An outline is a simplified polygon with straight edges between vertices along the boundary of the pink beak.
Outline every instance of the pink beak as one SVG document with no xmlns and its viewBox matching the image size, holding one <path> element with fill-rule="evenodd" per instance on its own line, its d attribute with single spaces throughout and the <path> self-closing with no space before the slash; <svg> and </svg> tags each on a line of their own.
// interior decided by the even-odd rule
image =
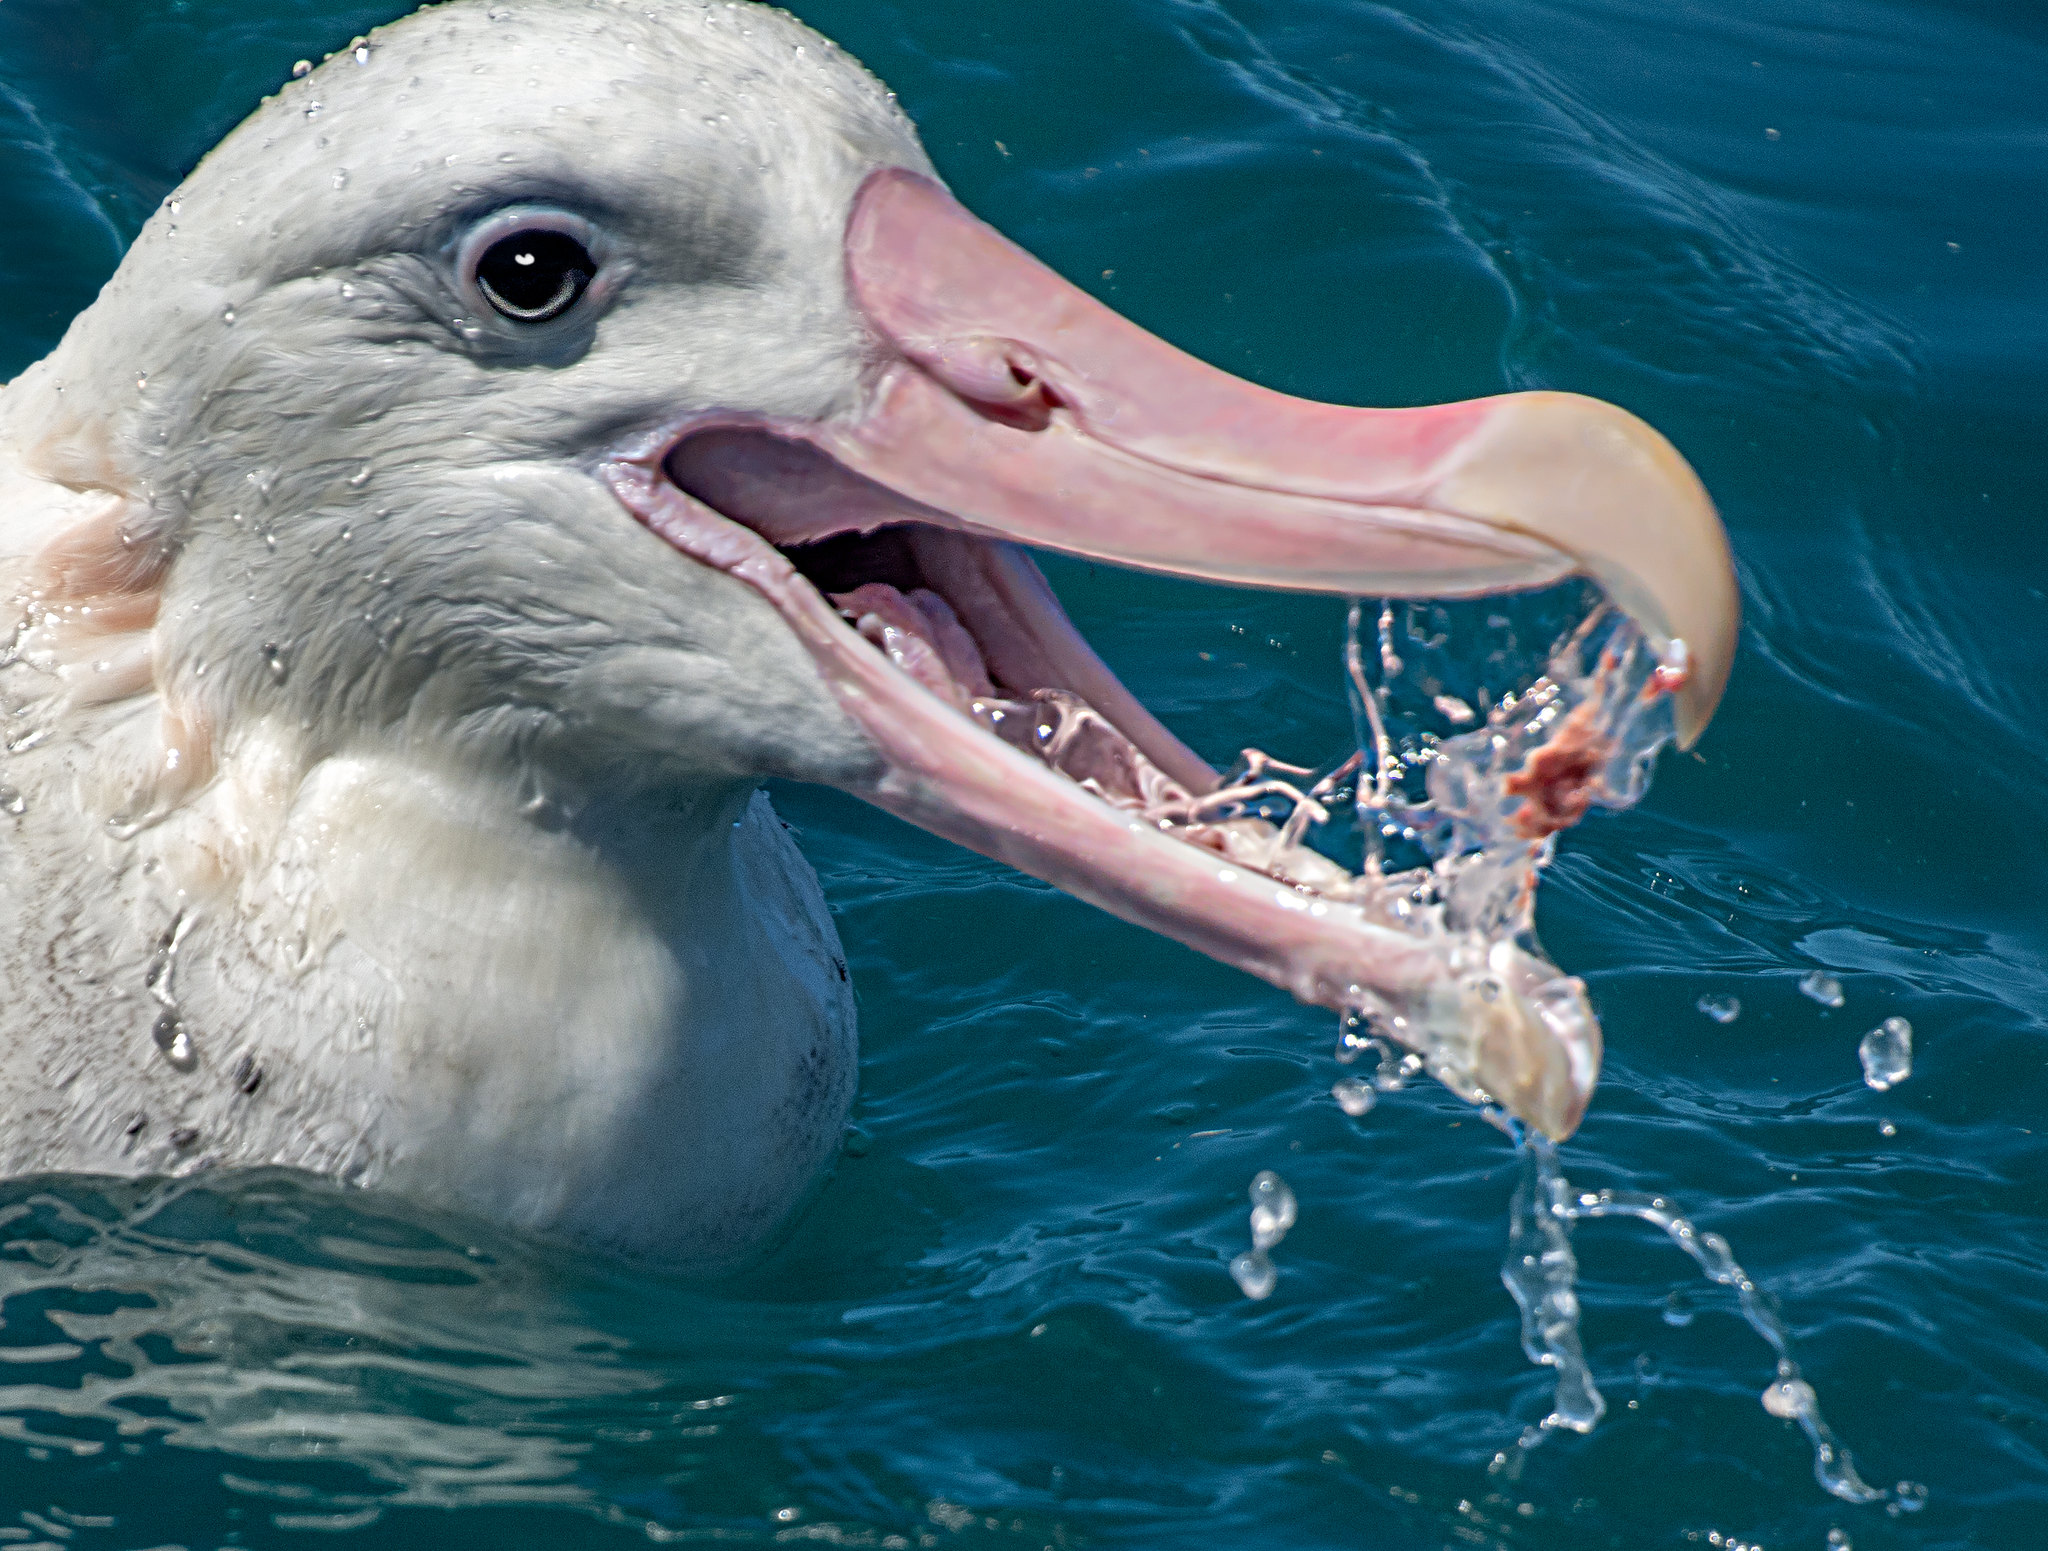
<svg viewBox="0 0 2048 1551">
<path fill-rule="evenodd" d="M 1356 409 L 1296 399 L 1238 380 L 1162 342 L 1077 289 L 962 208 L 940 184 L 898 168 L 873 173 L 857 197 L 846 238 L 848 281 L 865 316 L 914 369 L 891 368 L 870 414 L 817 439 L 842 464 L 988 535 L 1150 570 L 1239 585 L 1374 596 L 1470 596 L 1544 585 L 1576 572 L 1596 579 L 1658 644 L 1682 638 L 1693 667 L 1679 706 L 1681 740 L 1689 746 L 1712 715 L 1730 671 L 1739 603 L 1726 536 L 1702 485 L 1668 442 L 1645 423 L 1608 403 L 1542 391 L 1415 409 Z"/>
<path fill-rule="evenodd" d="M 1233 867 L 1012 746 L 967 715 L 974 696 L 1054 689 L 1086 700 L 1135 751 L 1123 765 L 1207 793 L 1214 774 L 1138 704 L 1072 630 L 1019 543 L 1197 579 L 1288 590 L 1376 596 L 1468 596 L 1539 587 L 1578 573 L 1595 579 L 1662 653 L 1690 666 L 1669 684 L 1681 743 L 1696 739 L 1723 692 L 1734 648 L 1739 600 L 1725 534 L 1698 479 L 1665 439 L 1624 410 L 1573 394 L 1537 392 L 1403 411 L 1348 408 L 1298 400 L 1237 380 L 1167 345 L 1102 306 L 969 214 L 931 179 L 895 167 L 871 173 L 855 198 L 844 239 L 848 289 L 877 340 L 865 404 L 850 417 L 809 423 L 718 411 L 697 413 L 610 465 L 621 500 L 678 549 L 747 581 L 780 609 L 883 758 L 880 773 L 859 792 L 882 806 L 1325 1006 L 1356 1008 L 1370 992 L 1413 1004 L 1457 1002 L 1466 972 L 1340 891 L 1323 898 L 1297 874 Z M 1498 967 L 1511 996 L 1467 998 L 1476 1047 L 1469 1081 L 1555 1137 L 1570 1134 L 1592 1093 L 1600 1039 L 1581 989 L 1538 959 L 1510 954 Z M 857 636 L 793 557 L 882 529 L 896 534 L 898 583 L 859 590 L 880 609 Z M 893 661 L 868 642 L 909 641 Z"/>
</svg>

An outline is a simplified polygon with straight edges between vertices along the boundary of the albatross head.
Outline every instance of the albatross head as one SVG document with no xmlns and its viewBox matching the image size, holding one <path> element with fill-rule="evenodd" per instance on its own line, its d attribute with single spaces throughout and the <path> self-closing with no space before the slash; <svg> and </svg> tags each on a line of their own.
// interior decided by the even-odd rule
<svg viewBox="0 0 2048 1551">
<path fill-rule="evenodd" d="M 251 722 L 292 727 L 312 754 L 376 737 L 458 765 L 507 772 L 560 799 L 789 777 L 835 784 L 1331 1007 L 1446 975 L 1425 948 L 1289 881 L 1229 867 L 1142 818 L 1147 800 L 1208 790 L 1214 775 L 1129 695 L 1074 633 L 1019 544 L 1237 584 L 1343 593 L 1470 596 L 1592 575 L 1659 645 L 1683 639 L 1691 664 L 1675 713 L 1688 743 L 1713 711 L 1731 656 L 1735 590 L 1721 528 L 1690 470 L 1655 432 L 1616 408 L 1564 394 L 1529 394 L 1423 410 L 1359 411 L 1288 400 L 1201 365 L 1118 318 L 967 214 L 942 188 L 893 98 L 833 46 L 778 12 L 713 3 L 642 10 L 613 0 L 454 0 L 395 24 L 282 91 L 217 149 L 152 220 L 109 289 L 17 399 L 13 434 L 48 478 L 111 495 L 104 554 L 73 553 L 68 583 L 87 596 L 152 593 L 154 675 L 184 783 Z M 1482 1072 L 1494 1094 L 1553 1134 L 1577 1124 L 1598 1051 L 1510 997 Z M 1063 765 L 1032 745 L 1056 731 L 1076 744 Z M 1086 703 L 1085 727 L 1032 709 Z"/>
</svg>

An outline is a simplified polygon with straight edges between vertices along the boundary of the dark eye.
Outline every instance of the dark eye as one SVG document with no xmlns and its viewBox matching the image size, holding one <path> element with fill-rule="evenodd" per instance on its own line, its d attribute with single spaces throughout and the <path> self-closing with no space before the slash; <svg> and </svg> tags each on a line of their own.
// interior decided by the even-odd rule
<svg viewBox="0 0 2048 1551">
<path fill-rule="evenodd" d="M 502 316 L 520 323 L 539 323 L 558 318 L 572 308 L 588 287 L 597 267 L 589 252 L 575 238 L 558 231 L 535 229 L 514 233 L 489 246 L 476 265 L 476 281 L 485 298 Z"/>
</svg>

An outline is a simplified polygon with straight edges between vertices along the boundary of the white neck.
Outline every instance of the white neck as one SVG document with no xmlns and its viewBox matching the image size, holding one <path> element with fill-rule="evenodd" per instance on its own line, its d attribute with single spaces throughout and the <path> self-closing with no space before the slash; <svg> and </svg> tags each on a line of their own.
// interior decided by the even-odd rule
<svg viewBox="0 0 2048 1551">
<path fill-rule="evenodd" d="M 15 1003 L 0 1071 L 0 1170 L 184 1171 L 210 1162 L 295 1164 L 638 1254 L 715 1267 L 757 1240 L 794 1204 L 835 1149 L 854 1082 L 854 1015 L 839 946 L 814 877 L 762 796 L 741 783 L 589 807 L 568 823 L 508 781 L 392 748 L 301 759 L 292 728 L 240 727 L 215 755 L 213 779 L 170 814 L 132 833 L 112 833 L 83 772 L 151 708 L 142 700 L 61 715 L 41 742 L 0 760 L 0 774 L 26 804 L 0 848 L 0 966 Z"/>
</svg>

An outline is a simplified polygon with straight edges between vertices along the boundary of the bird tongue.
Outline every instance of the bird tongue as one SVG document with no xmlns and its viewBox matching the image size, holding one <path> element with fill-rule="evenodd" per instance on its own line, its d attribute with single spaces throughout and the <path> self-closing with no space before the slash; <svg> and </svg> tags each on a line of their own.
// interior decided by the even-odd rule
<svg viewBox="0 0 2048 1551">
<path fill-rule="evenodd" d="M 994 691 L 979 647 L 943 598 L 925 587 L 905 593 L 892 585 L 872 581 L 848 592 L 831 594 L 831 600 L 856 631 L 929 692 L 964 710 L 976 699 L 994 699 Z"/>
<path fill-rule="evenodd" d="M 1185 812 L 1194 800 L 1188 790 L 1159 769 L 1131 740 L 1087 701 L 1073 691 L 1043 685 L 1005 694 L 994 687 L 981 648 L 943 597 L 926 587 L 905 592 L 887 583 L 871 582 L 829 597 L 843 619 L 901 670 L 938 699 L 959 708 L 989 732 L 1099 797 L 1156 819 L 1162 810 Z"/>
</svg>

